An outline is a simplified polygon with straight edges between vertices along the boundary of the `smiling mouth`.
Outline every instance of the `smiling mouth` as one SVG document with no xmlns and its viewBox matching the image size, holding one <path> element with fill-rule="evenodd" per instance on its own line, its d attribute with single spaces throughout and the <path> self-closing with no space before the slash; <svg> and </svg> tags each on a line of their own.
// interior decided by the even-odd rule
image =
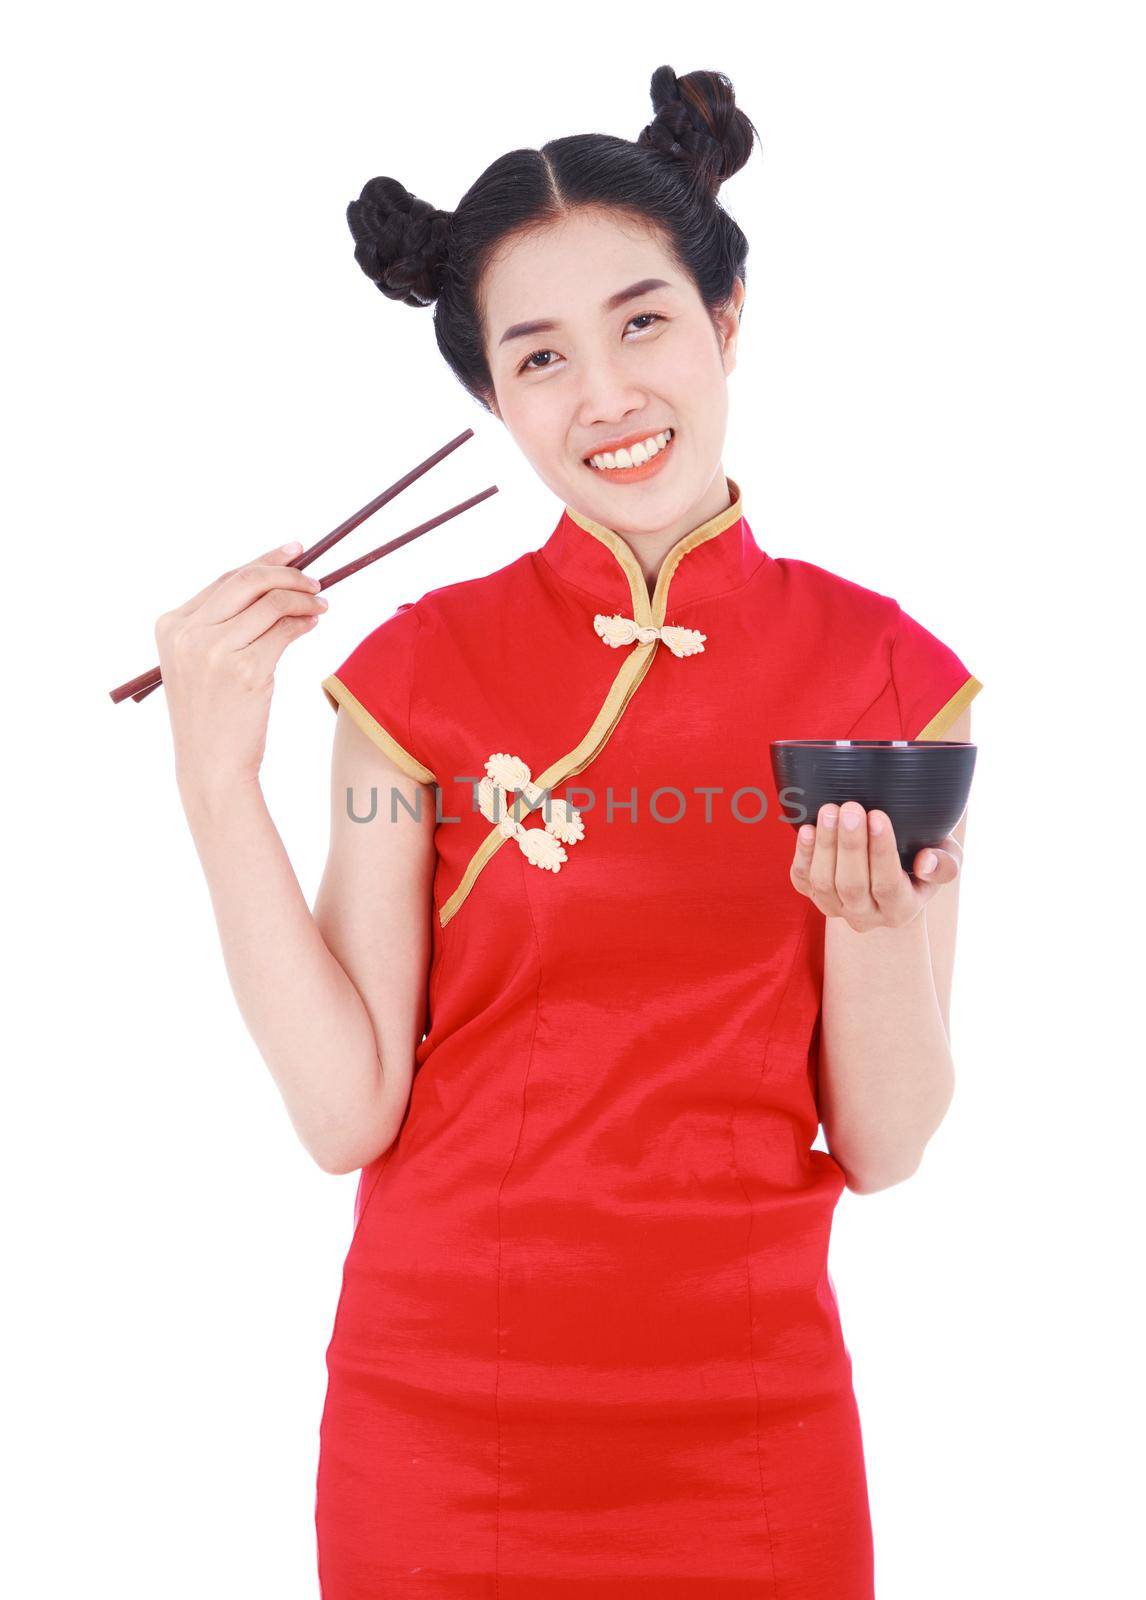
<svg viewBox="0 0 1146 1600">
<path fill-rule="evenodd" d="M 592 470 L 605 474 L 631 472 L 645 466 L 670 450 L 676 435 L 676 429 L 669 428 L 636 440 L 627 446 L 614 451 L 596 452 L 583 458 L 584 464 Z"/>
</svg>

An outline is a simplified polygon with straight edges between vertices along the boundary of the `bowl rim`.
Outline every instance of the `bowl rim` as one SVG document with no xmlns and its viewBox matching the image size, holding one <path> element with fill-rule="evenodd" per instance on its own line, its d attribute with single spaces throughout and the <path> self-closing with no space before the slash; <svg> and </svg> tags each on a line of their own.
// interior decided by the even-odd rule
<svg viewBox="0 0 1146 1600">
<path fill-rule="evenodd" d="M 973 741 L 927 740 L 827 739 L 774 739 L 770 741 L 771 748 L 801 748 L 837 751 L 849 749 L 879 749 L 898 750 L 953 749 L 965 750 L 977 748 Z"/>
</svg>

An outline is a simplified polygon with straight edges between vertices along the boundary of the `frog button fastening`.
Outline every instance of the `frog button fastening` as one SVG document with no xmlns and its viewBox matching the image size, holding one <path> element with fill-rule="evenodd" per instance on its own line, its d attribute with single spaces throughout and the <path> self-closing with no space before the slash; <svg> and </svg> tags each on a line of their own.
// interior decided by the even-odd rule
<svg viewBox="0 0 1146 1600">
<path fill-rule="evenodd" d="M 478 784 L 478 806 L 489 821 L 495 824 L 505 837 L 516 839 L 524 855 L 533 865 L 557 872 L 568 857 L 561 843 L 572 844 L 584 838 L 585 828 L 579 811 L 567 801 L 550 797 L 547 802 L 549 817 L 541 828 L 527 828 L 512 814 L 510 793 L 521 790 L 528 812 L 545 800 L 546 789 L 534 789 L 530 768 L 521 758 L 504 753 L 494 753 L 485 763 L 486 776 Z"/>
<path fill-rule="evenodd" d="M 619 614 L 607 615 L 598 613 L 594 616 L 593 623 L 596 632 L 608 645 L 615 648 L 636 642 L 649 643 L 659 637 L 675 656 L 683 657 L 703 652 L 706 635 L 698 630 L 671 625 L 654 626 L 637 624 L 635 620 Z"/>
</svg>

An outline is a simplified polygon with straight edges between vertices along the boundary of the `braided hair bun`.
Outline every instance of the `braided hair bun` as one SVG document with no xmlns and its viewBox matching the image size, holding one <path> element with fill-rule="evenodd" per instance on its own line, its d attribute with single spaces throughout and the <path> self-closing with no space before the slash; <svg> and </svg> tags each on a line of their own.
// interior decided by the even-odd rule
<svg viewBox="0 0 1146 1600">
<path fill-rule="evenodd" d="M 398 180 L 380 175 L 366 183 L 359 198 L 347 205 L 347 221 L 355 242 L 355 258 L 361 268 L 385 295 L 410 305 L 423 306 L 435 301 L 443 288 L 447 266 L 451 213 L 441 211 L 410 193 Z"/>
<path fill-rule="evenodd" d="M 655 116 L 634 141 L 639 145 L 650 146 L 678 163 L 682 170 L 697 187 L 715 196 L 722 183 L 747 164 L 759 132 L 744 112 L 737 108 L 732 83 L 722 72 L 696 71 L 678 79 L 670 65 L 661 65 L 652 75 L 650 90 Z"/>
</svg>

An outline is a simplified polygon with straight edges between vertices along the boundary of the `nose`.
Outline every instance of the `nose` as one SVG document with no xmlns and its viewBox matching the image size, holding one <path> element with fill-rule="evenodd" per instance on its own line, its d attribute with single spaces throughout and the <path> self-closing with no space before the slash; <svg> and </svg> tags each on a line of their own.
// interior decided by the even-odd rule
<svg viewBox="0 0 1146 1600">
<path fill-rule="evenodd" d="M 584 433 L 600 432 L 602 428 L 616 426 L 620 432 L 631 415 L 648 412 L 648 392 L 634 380 L 631 370 L 626 368 L 623 350 L 614 353 L 599 352 L 580 366 L 581 385 L 578 397 L 578 423 Z"/>
</svg>

